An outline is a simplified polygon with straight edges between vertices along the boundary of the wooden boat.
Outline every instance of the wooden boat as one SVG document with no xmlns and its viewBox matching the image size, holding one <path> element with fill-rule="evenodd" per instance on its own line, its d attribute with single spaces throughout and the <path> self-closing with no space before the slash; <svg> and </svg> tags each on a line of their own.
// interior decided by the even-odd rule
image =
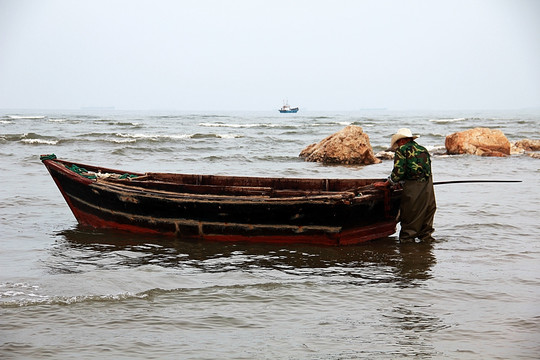
<svg viewBox="0 0 540 360">
<path fill-rule="evenodd" d="M 394 233 L 401 194 L 400 190 L 381 191 L 373 187 L 372 183 L 382 179 L 330 179 L 274 178 L 162 173 L 145 173 L 129 172 L 77 163 L 58 159 L 54 154 L 40 156 L 79 223 L 96 228 L 108 228 L 140 233 L 172 235 L 182 238 L 191 238 L 220 241 L 239 241 L 336 245 L 354 244 L 388 236 Z"/>
</svg>

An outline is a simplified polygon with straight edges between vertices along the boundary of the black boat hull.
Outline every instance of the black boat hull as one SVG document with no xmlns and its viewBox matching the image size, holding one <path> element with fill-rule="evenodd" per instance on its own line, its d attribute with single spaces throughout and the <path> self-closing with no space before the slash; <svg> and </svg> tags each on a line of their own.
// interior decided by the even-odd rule
<svg viewBox="0 0 540 360">
<path fill-rule="evenodd" d="M 272 197 L 264 196 L 243 196 L 179 192 L 131 185 L 130 181 L 118 182 L 91 180 L 68 169 L 65 162 L 54 160 L 43 161 L 79 223 L 96 228 L 109 228 L 140 233 L 162 234 L 184 238 L 194 238 L 221 241 L 244 241 L 286 243 L 304 243 L 334 245 L 352 244 L 388 236 L 395 232 L 397 212 L 399 208 L 400 191 L 385 196 L 382 192 L 365 197 L 337 195 Z M 117 170 L 91 168 L 97 170 L 121 173 Z"/>
</svg>

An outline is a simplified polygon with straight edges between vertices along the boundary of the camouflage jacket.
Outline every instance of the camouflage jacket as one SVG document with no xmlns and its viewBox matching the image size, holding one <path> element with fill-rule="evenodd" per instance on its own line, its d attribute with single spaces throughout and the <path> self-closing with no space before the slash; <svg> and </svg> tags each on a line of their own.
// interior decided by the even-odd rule
<svg viewBox="0 0 540 360">
<path fill-rule="evenodd" d="M 400 181 L 409 180 L 425 181 L 432 175 L 431 168 L 431 162 L 429 152 L 423 147 L 419 145 L 414 141 L 410 141 L 397 149 L 395 153 L 394 162 L 394 167 L 389 179 L 392 184 Z"/>
</svg>

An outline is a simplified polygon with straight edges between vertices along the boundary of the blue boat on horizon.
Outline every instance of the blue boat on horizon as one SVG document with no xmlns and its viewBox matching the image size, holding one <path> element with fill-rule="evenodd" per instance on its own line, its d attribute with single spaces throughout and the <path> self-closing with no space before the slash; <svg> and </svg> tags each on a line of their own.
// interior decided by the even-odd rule
<svg viewBox="0 0 540 360">
<path fill-rule="evenodd" d="M 291 108 L 287 101 L 285 101 L 284 104 L 279 110 L 280 113 L 297 113 L 299 109 L 300 108 L 296 107 Z"/>
</svg>

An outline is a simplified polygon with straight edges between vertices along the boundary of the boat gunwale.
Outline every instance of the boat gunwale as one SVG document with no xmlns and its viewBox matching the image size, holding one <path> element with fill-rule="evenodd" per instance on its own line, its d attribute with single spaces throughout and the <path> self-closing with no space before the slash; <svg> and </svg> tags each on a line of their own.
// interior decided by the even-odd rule
<svg viewBox="0 0 540 360">
<path fill-rule="evenodd" d="M 119 191 L 129 191 L 140 194 L 162 196 L 181 199 L 190 198 L 211 201 L 222 201 L 228 199 L 250 201 L 267 201 L 271 202 L 288 201 L 338 201 L 361 202 L 382 196 L 382 192 L 373 188 L 368 184 L 379 179 L 343 179 L 305 178 L 283 178 L 213 175 L 180 174 L 174 173 L 149 173 L 127 172 L 144 179 L 139 182 L 138 178 L 116 179 L 110 179 L 99 177 L 95 179 L 90 179 L 69 169 L 66 165 L 75 165 L 83 168 L 87 168 L 94 173 L 102 172 L 116 174 L 125 174 L 127 171 L 100 167 L 57 159 L 42 160 L 46 166 L 51 166 L 82 183 Z M 156 176 L 162 176 L 175 178 L 188 177 L 204 177 L 216 180 L 248 180 L 253 182 L 274 180 L 308 184 L 315 181 L 334 181 L 367 183 L 362 186 L 345 190 L 321 190 L 279 189 L 269 186 L 237 186 L 205 184 L 181 183 L 177 181 L 154 181 L 149 179 Z M 220 194 L 204 192 L 188 191 L 182 192 L 154 188 L 159 185 L 168 186 L 187 186 L 193 189 L 217 189 L 222 188 L 225 192 L 235 188 L 257 192 L 257 194 L 224 193 Z"/>
</svg>

